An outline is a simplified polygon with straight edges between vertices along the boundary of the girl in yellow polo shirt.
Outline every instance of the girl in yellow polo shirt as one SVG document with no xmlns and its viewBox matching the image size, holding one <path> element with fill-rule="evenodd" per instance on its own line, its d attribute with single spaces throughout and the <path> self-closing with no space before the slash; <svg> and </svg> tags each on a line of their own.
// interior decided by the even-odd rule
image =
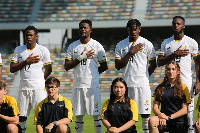
<svg viewBox="0 0 200 133">
<path fill-rule="evenodd" d="M 100 118 L 107 129 L 107 133 L 115 132 L 116 133 L 137 133 L 135 122 L 138 121 L 138 109 L 136 104 L 134 100 L 130 99 L 128 96 L 128 88 L 126 83 L 124 79 L 119 77 L 115 79 L 114 79 L 111 86 L 110 99 L 107 100 L 104 104 L 102 109 Z"/>
</svg>

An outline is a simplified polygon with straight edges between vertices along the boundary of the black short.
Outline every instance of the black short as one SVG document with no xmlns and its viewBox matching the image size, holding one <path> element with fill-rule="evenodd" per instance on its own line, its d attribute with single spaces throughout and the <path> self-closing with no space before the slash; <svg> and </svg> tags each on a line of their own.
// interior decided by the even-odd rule
<svg viewBox="0 0 200 133">
<path fill-rule="evenodd" d="M 172 133 L 187 133 L 187 130 L 189 126 L 183 122 L 168 122 L 167 120 L 167 126 L 166 127 L 161 129 L 160 131 L 159 129 L 159 133 L 167 132 Z"/>
<path fill-rule="evenodd" d="M 54 127 L 51 129 L 51 133 L 55 133 L 56 132 L 56 128 L 58 127 Z M 70 127 L 67 125 L 68 129 L 69 129 L 69 133 L 71 133 Z"/>
</svg>

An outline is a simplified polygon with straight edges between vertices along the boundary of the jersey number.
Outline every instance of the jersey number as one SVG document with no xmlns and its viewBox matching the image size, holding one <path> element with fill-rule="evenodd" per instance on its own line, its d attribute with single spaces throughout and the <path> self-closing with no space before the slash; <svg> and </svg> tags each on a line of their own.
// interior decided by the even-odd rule
<svg viewBox="0 0 200 133">
<path fill-rule="evenodd" d="M 25 69 L 26 72 L 30 67 L 31 64 L 27 64 L 29 65 L 26 65 L 24 69 Z"/>
<path fill-rule="evenodd" d="M 129 60 L 129 61 L 133 63 L 133 56 L 131 56 Z"/>
<path fill-rule="evenodd" d="M 178 63 L 180 63 L 181 57 L 175 57 L 174 61 Z"/>
<path fill-rule="evenodd" d="M 87 59 L 83 59 L 82 61 L 81 59 L 81 65 L 86 65 Z"/>
</svg>

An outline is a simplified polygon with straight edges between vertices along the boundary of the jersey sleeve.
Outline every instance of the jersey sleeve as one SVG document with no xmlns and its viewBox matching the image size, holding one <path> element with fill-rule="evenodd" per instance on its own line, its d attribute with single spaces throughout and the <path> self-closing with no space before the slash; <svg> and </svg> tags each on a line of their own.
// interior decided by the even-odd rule
<svg viewBox="0 0 200 133">
<path fill-rule="evenodd" d="M 119 44 L 118 43 L 115 49 L 115 60 L 121 60 L 122 56 L 121 51 Z"/>
<path fill-rule="evenodd" d="M 101 112 L 100 117 L 101 121 L 103 119 L 107 119 L 107 117 L 104 113 L 106 112 L 108 104 L 109 104 L 109 100 L 105 101 L 105 102 L 103 106 Z"/>
<path fill-rule="evenodd" d="M 148 52 L 147 56 L 148 54 L 148 59 L 149 61 L 154 60 L 156 59 L 156 55 L 155 50 L 153 44 L 149 42 Z"/>
<path fill-rule="evenodd" d="M 14 97 L 10 97 L 9 104 L 10 107 L 12 107 L 14 115 L 14 116 L 18 116 L 20 113 L 18 108 L 16 99 Z"/>
<path fill-rule="evenodd" d="M 107 60 L 105 51 L 102 45 L 99 44 L 98 57 L 98 62 L 100 63 L 108 61 Z"/>
<path fill-rule="evenodd" d="M 182 85 L 184 95 L 185 93 L 186 99 L 186 103 L 190 104 L 191 102 L 189 90 L 187 86 L 183 84 Z"/>
<path fill-rule="evenodd" d="M 71 101 L 65 98 L 64 103 L 65 101 L 65 107 L 66 109 L 65 116 L 63 117 L 68 118 L 72 121 L 72 115 L 73 117 L 72 109 L 72 105 Z"/>
<path fill-rule="evenodd" d="M 42 125 L 42 111 L 41 113 L 42 109 L 42 105 L 43 101 L 41 101 L 37 106 L 35 111 L 34 118 L 34 125 Z"/>
<path fill-rule="evenodd" d="M 18 64 L 19 63 L 19 59 L 18 56 L 19 58 L 18 52 L 19 54 L 19 47 L 15 47 L 17 48 L 14 50 L 13 56 L 11 60 L 12 63 Z"/>
<path fill-rule="evenodd" d="M 199 111 L 200 111 L 199 107 L 200 103 L 200 96 L 199 94 L 198 98 L 195 109 Z"/>
<path fill-rule="evenodd" d="M 161 45 L 161 48 L 158 55 L 161 56 L 165 56 L 166 51 L 165 50 L 165 41 L 163 41 Z"/>
<path fill-rule="evenodd" d="M 2 62 L 1 53 L 0 54 L 0 66 L 2 66 Z"/>
<path fill-rule="evenodd" d="M 132 120 L 137 121 L 138 121 L 138 108 L 136 102 L 134 100 L 130 99 L 130 105 L 133 116 Z"/>
<path fill-rule="evenodd" d="M 48 49 L 44 47 L 44 56 L 42 60 L 44 64 L 44 66 L 52 64 L 51 63 L 50 53 Z"/>
<path fill-rule="evenodd" d="M 68 60 L 72 60 L 73 59 L 72 52 L 73 51 L 71 47 L 71 46 L 70 44 L 67 50 L 67 53 L 65 59 Z"/>
<path fill-rule="evenodd" d="M 192 57 L 194 57 L 198 56 L 199 53 L 198 48 L 198 44 L 193 38 L 192 40 L 192 44 L 191 51 Z"/>
</svg>

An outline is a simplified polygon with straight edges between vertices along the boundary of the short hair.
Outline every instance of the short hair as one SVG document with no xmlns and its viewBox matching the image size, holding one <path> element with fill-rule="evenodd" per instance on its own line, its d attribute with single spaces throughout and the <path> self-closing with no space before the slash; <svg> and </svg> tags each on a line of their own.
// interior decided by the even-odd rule
<svg viewBox="0 0 200 133">
<path fill-rule="evenodd" d="M 45 86 L 50 84 L 54 84 L 58 87 L 60 87 L 60 82 L 57 78 L 53 77 L 48 78 L 45 82 Z"/>
<path fill-rule="evenodd" d="M 85 23 L 89 24 L 91 30 L 92 28 L 92 24 L 91 20 L 87 19 L 83 19 L 79 24 L 80 27 L 80 24 Z"/>
<path fill-rule="evenodd" d="M 0 90 L 5 89 L 6 89 L 6 84 L 2 81 L 0 79 Z"/>
<path fill-rule="evenodd" d="M 27 30 L 34 30 L 34 31 L 37 36 L 38 32 L 37 28 L 34 27 L 34 26 L 28 26 L 25 30 L 25 34 Z"/>
<path fill-rule="evenodd" d="M 173 21 L 178 18 L 179 19 L 183 20 L 185 24 L 185 21 L 184 17 L 180 16 L 175 16 L 173 19 Z"/>
<path fill-rule="evenodd" d="M 130 19 L 128 22 L 126 27 L 130 27 L 134 25 L 136 25 L 138 27 L 142 26 L 141 25 L 140 21 L 136 19 Z"/>
</svg>

